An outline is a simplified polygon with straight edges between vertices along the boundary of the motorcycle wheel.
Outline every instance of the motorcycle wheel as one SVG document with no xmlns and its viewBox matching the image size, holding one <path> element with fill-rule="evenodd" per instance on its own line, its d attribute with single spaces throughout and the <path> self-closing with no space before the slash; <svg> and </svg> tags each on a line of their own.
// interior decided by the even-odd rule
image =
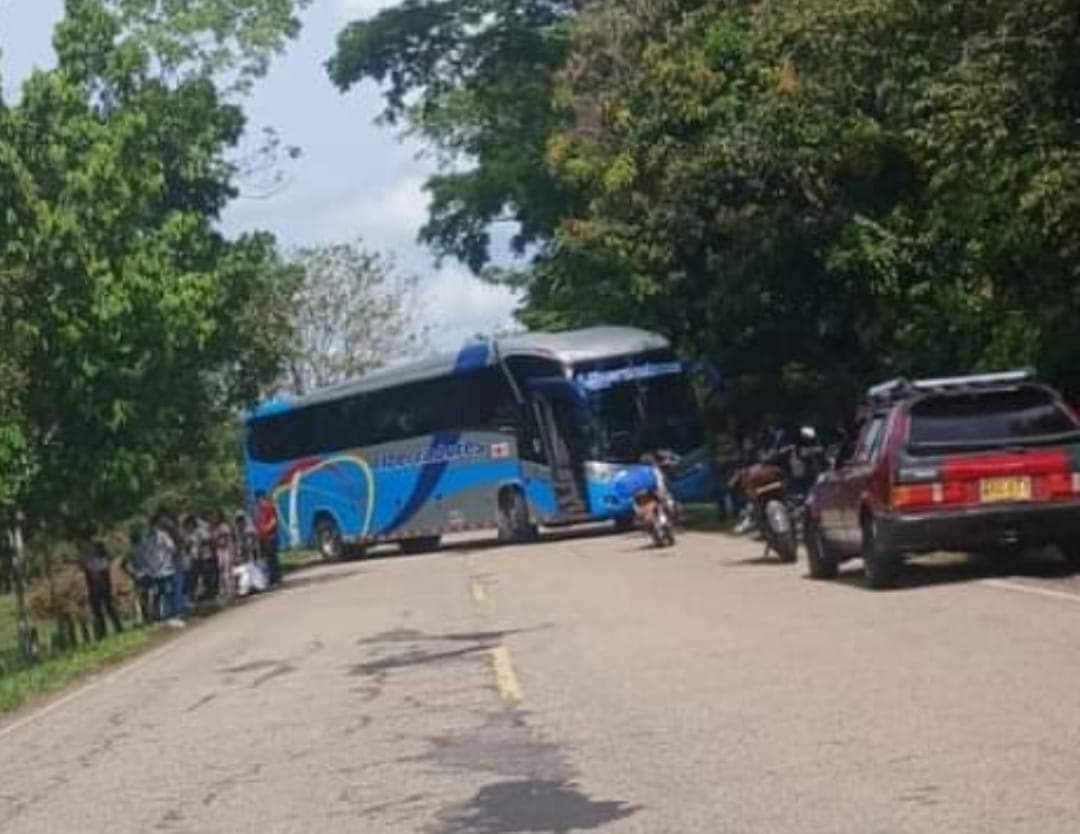
<svg viewBox="0 0 1080 834">
<path fill-rule="evenodd" d="M 662 508 L 658 508 L 653 522 L 650 528 L 650 534 L 654 544 L 658 547 L 664 548 L 673 546 L 675 542 L 674 530 L 670 519 L 666 511 Z"/>
<path fill-rule="evenodd" d="M 778 500 L 768 501 L 765 510 L 765 529 L 771 549 L 776 552 L 781 563 L 793 563 L 797 561 L 797 538 L 794 524 L 788 507 Z"/>
</svg>

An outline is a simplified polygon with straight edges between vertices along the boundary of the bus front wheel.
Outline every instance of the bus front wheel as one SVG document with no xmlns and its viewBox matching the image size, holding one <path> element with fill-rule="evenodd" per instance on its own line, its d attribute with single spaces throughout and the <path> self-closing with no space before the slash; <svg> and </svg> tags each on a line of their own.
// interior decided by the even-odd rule
<svg viewBox="0 0 1080 834">
<path fill-rule="evenodd" d="M 509 488 L 502 491 L 499 496 L 498 507 L 498 534 L 500 542 L 517 543 L 535 540 L 537 536 L 537 528 L 530 522 L 528 506 L 523 492 L 517 488 Z"/>
</svg>

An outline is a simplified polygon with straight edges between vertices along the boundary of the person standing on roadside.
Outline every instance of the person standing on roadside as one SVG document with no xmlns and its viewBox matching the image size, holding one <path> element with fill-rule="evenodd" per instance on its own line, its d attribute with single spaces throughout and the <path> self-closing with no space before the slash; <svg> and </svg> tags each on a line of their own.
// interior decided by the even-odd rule
<svg viewBox="0 0 1080 834">
<path fill-rule="evenodd" d="M 182 567 L 181 538 L 180 533 L 168 512 L 160 508 L 155 515 L 151 534 L 153 538 L 150 550 L 155 591 L 164 602 L 164 614 L 170 626 L 181 627 L 185 625 L 182 616 L 185 612 Z"/>
<path fill-rule="evenodd" d="M 103 541 L 95 540 L 87 543 L 80 560 L 86 583 L 89 606 L 92 614 L 96 639 L 101 641 L 108 633 L 106 618 L 111 621 L 115 633 L 121 633 L 123 628 L 113 602 L 111 575 L 111 558 Z"/>
<path fill-rule="evenodd" d="M 256 495 L 256 527 L 261 558 L 266 562 L 269 584 L 273 586 L 279 585 L 282 579 L 280 565 L 278 558 L 278 521 L 276 509 L 273 502 L 264 491 L 258 491 Z"/>
<path fill-rule="evenodd" d="M 236 513 L 234 524 L 237 547 L 237 555 L 238 561 L 245 563 L 253 561 L 259 557 L 258 536 L 253 522 L 246 511 L 241 510 Z"/>
<path fill-rule="evenodd" d="M 129 540 L 128 549 L 121 561 L 121 568 L 129 576 L 135 589 L 139 621 L 143 623 L 151 622 L 156 616 L 154 581 L 148 552 L 152 545 L 150 538 L 140 524 L 132 524 L 129 530 Z"/>
<path fill-rule="evenodd" d="M 180 517 L 179 563 L 177 568 L 183 590 L 183 601 L 186 608 L 190 608 L 194 599 L 195 585 L 198 577 L 196 571 L 197 566 L 196 553 L 198 546 L 196 531 L 196 518 L 190 514 L 185 514 Z"/>
<path fill-rule="evenodd" d="M 219 590 L 221 594 L 227 597 L 231 595 L 233 566 L 235 561 L 236 545 L 233 529 L 227 520 L 222 510 L 216 509 L 211 516 L 211 547 L 214 567 L 217 573 Z"/>
<path fill-rule="evenodd" d="M 184 526 L 186 564 L 189 571 L 187 581 L 187 594 L 189 601 L 212 599 L 218 595 L 218 584 L 217 569 L 212 546 L 212 538 L 210 526 L 202 519 L 194 515 L 190 515 L 185 519 Z"/>
</svg>

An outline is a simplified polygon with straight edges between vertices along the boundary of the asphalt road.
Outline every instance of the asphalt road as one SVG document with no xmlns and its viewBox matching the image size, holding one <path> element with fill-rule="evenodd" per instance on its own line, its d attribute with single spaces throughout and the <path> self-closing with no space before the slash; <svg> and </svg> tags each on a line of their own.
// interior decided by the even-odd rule
<svg viewBox="0 0 1080 834">
<path fill-rule="evenodd" d="M 0 832 L 65 834 L 143 832 L 420 832 L 424 834 L 559 832 L 882 834 L 887 832 L 1076 834 L 1080 823 L 1080 579 L 1061 577 L 1052 562 L 1035 563 L 1025 578 L 991 578 L 964 564 L 940 563 L 911 570 L 902 589 L 877 594 L 860 588 L 857 563 L 839 583 L 813 583 L 798 568 L 761 561 L 759 544 L 688 532 L 671 552 L 649 550 L 637 536 L 578 536 L 504 550 L 465 545 L 432 556 L 378 559 L 324 568 L 293 578 L 288 588 L 211 620 L 143 659 L 35 713 L 0 727 Z"/>
</svg>

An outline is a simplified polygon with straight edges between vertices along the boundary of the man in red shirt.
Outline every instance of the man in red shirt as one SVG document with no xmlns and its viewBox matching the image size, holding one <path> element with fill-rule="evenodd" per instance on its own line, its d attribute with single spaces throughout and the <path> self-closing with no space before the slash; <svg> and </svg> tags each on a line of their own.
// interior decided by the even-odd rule
<svg viewBox="0 0 1080 834">
<path fill-rule="evenodd" d="M 280 584 L 282 578 L 280 564 L 278 558 L 278 521 L 276 508 L 273 502 L 264 491 L 260 491 L 255 494 L 256 502 L 256 530 L 259 542 L 260 554 L 267 566 L 268 580 L 272 586 Z"/>
</svg>

